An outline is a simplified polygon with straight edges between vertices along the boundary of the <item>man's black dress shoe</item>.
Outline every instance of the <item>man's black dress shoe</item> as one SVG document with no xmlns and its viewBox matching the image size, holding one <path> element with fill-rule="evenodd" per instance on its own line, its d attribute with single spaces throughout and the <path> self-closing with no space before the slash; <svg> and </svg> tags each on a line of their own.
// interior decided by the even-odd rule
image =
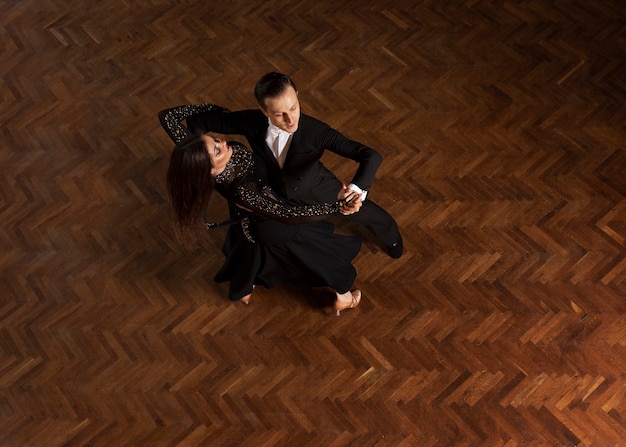
<svg viewBox="0 0 626 447">
<path fill-rule="evenodd" d="M 391 245 L 387 247 L 389 256 L 394 259 L 397 259 L 401 257 L 403 253 L 403 244 L 402 239 L 399 239 L 398 241 Z"/>
</svg>

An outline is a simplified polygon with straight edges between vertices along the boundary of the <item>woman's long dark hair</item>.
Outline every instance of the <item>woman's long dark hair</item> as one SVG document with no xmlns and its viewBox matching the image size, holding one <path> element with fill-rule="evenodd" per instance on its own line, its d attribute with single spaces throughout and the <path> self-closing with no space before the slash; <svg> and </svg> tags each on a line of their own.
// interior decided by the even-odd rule
<svg viewBox="0 0 626 447">
<path fill-rule="evenodd" d="M 176 225 L 176 234 L 182 244 L 189 249 L 195 248 L 197 239 L 196 235 L 202 224 L 202 213 L 208 202 L 214 187 L 214 181 L 211 175 L 211 162 L 204 142 L 200 136 L 195 136 L 188 140 L 175 146 L 171 155 L 167 175 L 167 185 L 173 213 L 173 217 Z"/>
</svg>

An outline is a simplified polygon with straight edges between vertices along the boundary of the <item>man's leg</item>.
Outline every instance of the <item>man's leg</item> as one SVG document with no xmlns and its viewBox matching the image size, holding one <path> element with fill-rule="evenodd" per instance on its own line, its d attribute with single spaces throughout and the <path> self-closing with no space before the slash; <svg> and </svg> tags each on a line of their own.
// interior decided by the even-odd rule
<svg viewBox="0 0 626 447">
<path fill-rule="evenodd" d="M 366 200 L 358 212 L 347 216 L 344 216 L 349 222 L 364 226 L 374 233 L 374 234 L 382 243 L 385 247 L 389 255 L 393 258 L 399 258 L 403 252 L 403 242 L 396 221 L 389 213 L 372 201 Z"/>
</svg>

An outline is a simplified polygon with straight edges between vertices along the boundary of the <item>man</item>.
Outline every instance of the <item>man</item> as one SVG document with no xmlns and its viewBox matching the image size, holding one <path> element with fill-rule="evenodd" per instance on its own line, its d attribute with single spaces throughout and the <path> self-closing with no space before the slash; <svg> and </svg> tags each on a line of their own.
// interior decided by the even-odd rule
<svg viewBox="0 0 626 447">
<path fill-rule="evenodd" d="M 246 137 L 253 151 L 263 158 L 267 165 L 271 187 L 288 200 L 296 203 L 311 204 L 335 201 L 343 188 L 338 178 L 319 161 L 326 149 L 360 164 L 348 188 L 362 194 L 363 203 L 359 212 L 343 216 L 350 221 L 364 226 L 374 233 L 383 244 L 392 258 L 399 258 L 403 251 L 403 242 L 396 223 L 392 216 L 373 202 L 365 199 L 382 160 L 381 156 L 373 149 L 347 138 L 326 124 L 310 116 L 301 113 L 296 86 L 291 78 L 281 73 L 272 72 L 263 76 L 256 84 L 254 93 L 260 110 L 245 110 L 233 112 L 214 110 L 198 113 L 187 118 L 187 127 L 193 132 L 200 131 L 242 135 Z"/>
</svg>

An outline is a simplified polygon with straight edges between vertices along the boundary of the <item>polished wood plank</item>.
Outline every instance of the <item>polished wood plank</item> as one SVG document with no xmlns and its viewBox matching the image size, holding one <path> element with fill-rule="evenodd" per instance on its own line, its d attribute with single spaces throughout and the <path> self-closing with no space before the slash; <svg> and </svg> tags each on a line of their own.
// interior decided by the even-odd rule
<svg viewBox="0 0 626 447">
<path fill-rule="evenodd" d="M 52 0 L 3 1 L 0 22 L 0 156 L 4 173 L 0 181 L 0 348 L 0 443 L 4 446 L 621 446 L 626 438 L 626 126 L 626 10 L 619 0 L 531 2 L 480 1 L 462 2 L 365 1 L 233 2 L 88 2 L 84 5 Z M 226 300 L 226 286 L 211 281 L 222 261 L 223 229 L 210 232 L 196 253 L 184 252 L 173 237 L 163 179 L 172 145 L 156 120 L 159 109 L 190 102 L 214 102 L 234 110 L 255 107 L 251 89 L 259 76 L 274 69 L 291 74 L 299 86 L 302 110 L 380 151 L 385 159 L 369 197 L 390 211 L 403 229 L 406 253 L 392 261 L 364 230 L 340 224 L 337 230 L 360 235 L 365 243 L 355 262 L 364 299 L 359 308 L 332 317 L 330 292 L 287 285 L 257 292 L 248 308 Z M 329 153 L 323 161 L 348 181 L 355 165 Z M 223 200 L 212 198 L 214 217 L 227 215 Z"/>
</svg>

